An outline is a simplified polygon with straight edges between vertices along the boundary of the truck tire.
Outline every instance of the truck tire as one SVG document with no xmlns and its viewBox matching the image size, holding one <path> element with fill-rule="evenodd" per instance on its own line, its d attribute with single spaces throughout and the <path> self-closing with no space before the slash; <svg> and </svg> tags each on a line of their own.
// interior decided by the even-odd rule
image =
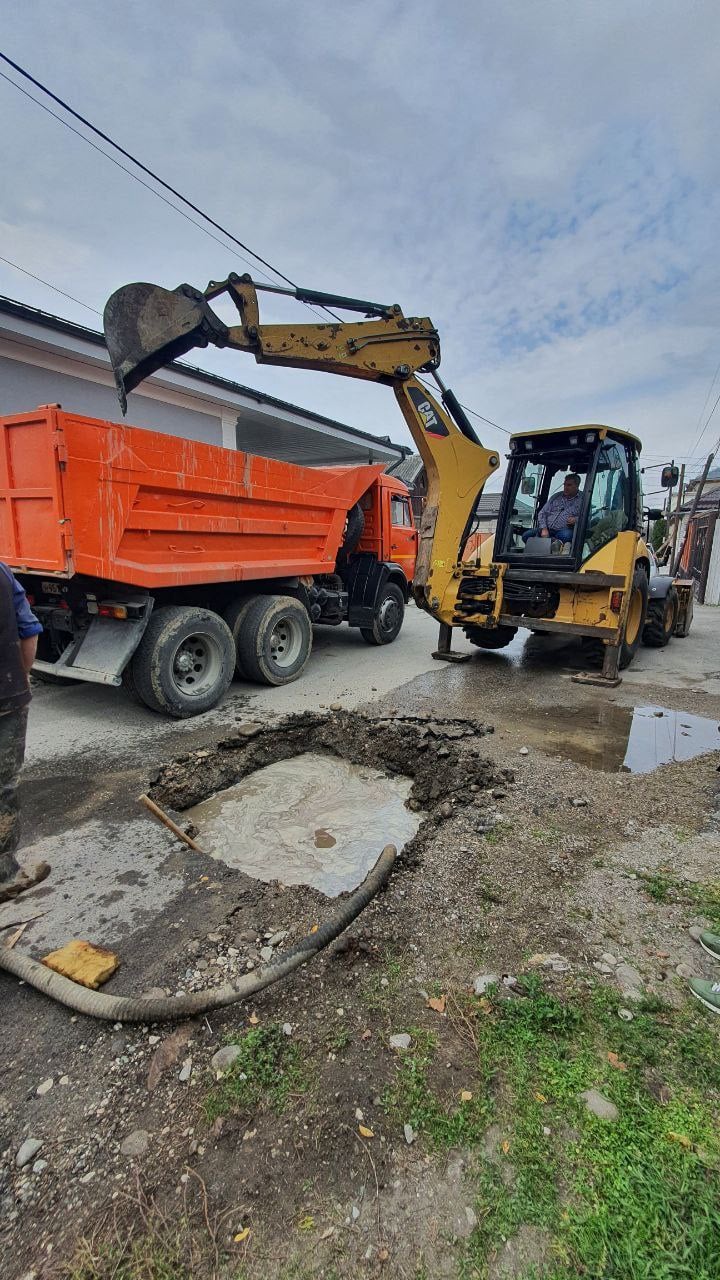
<svg viewBox="0 0 720 1280">
<path fill-rule="evenodd" d="M 244 615 L 237 643 L 238 660 L 247 679 L 273 686 L 281 686 L 298 678 L 306 665 L 312 649 L 312 628 L 309 615 L 305 607 L 294 597 L 269 595 L 255 598 Z"/>
<path fill-rule="evenodd" d="M 383 645 L 391 643 L 396 639 L 403 625 L 405 602 L 401 588 L 394 583 L 388 582 L 380 591 L 376 605 L 372 627 L 360 628 L 362 638 L 370 645 Z"/>
<path fill-rule="evenodd" d="M 248 679 L 248 674 L 241 662 L 239 646 L 239 640 L 242 625 L 250 607 L 257 601 L 258 597 L 253 595 L 235 599 L 224 611 L 223 617 L 231 632 L 235 647 L 235 673 L 238 679 Z"/>
<path fill-rule="evenodd" d="M 626 669 L 630 665 L 641 642 L 648 607 L 649 591 L 649 582 L 647 574 L 643 568 L 636 568 L 633 578 L 630 603 L 620 652 L 618 665 L 620 670 Z"/>
<path fill-rule="evenodd" d="M 513 640 L 519 628 L 507 625 L 499 625 L 495 627 L 486 629 L 475 625 L 468 625 L 462 629 L 467 639 L 476 646 L 489 650 L 497 650 L 503 648 Z"/>
<path fill-rule="evenodd" d="M 678 615 L 679 601 L 677 591 L 674 587 L 670 587 L 664 599 L 650 600 L 641 640 L 646 647 L 665 647 L 673 636 Z"/>
<path fill-rule="evenodd" d="M 154 611 L 132 660 L 132 670 L 129 678 L 143 702 L 153 711 L 179 718 L 191 717 L 214 707 L 226 691 L 232 679 L 235 657 L 233 638 L 228 626 L 219 615 L 207 609 L 187 606 L 165 606 Z"/>
</svg>

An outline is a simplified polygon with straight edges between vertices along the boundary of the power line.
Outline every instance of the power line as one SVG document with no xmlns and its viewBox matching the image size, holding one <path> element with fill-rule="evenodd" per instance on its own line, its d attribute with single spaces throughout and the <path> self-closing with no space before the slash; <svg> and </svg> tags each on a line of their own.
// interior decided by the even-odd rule
<svg viewBox="0 0 720 1280">
<path fill-rule="evenodd" d="M 0 50 L 0 59 L 98 137 L 118 152 L 165 190 L 174 196 L 238 247 L 294 289 L 299 287 L 278 268 L 256 252 L 160 176 L 50 89 L 23 67 Z M 225 248 L 229 248 L 211 233 L 142 179 L 53 111 L 5 74 L 0 71 L 0 77 L 45 111 L 152 193 Z M 511 432 L 466 406 L 462 405 L 465 411 L 509 436 Z M 336 321 L 341 319 L 328 307 L 323 307 Z M 308 307 L 314 314 L 318 314 L 313 307 Z"/>
<path fill-rule="evenodd" d="M 85 303 L 50 283 L 34 273 L 22 267 L 18 264 L 0 255 L 0 260 L 16 270 L 24 274 L 41 283 L 48 288 L 97 315 L 102 315 L 97 309 Z"/>
<path fill-rule="evenodd" d="M 0 58 L 58 105 L 164 188 L 196 213 L 238 247 L 294 289 L 298 287 L 292 280 L 257 253 L 156 173 L 33 76 L 19 64 L 0 51 Z M 190 222 L 219 243 L 227 250 L 228 246 L 181 210 L 158 191 L 116 160 L 100 147 L 5 74 L 0 72 L 3 79 L 76 135 Z M 340 319 L 328 308 L 324 308 L 335 320 Z M 245 257 L 239 256 L 247 265 L 252 266 Z M 263 271 L 258 273 L 268 279 Z M 314 314 L 319 314 L 311 305 Z"/>
<path fill-rule="evenodd" d="M 240 248 L 294 288 L 298 287 L 289 278 L 245 244 L 170 184 L 166 182 L 153 171 L 103 131 L 93 124 L 19 64 L 0 51 L 1 59 L 74 118 L 111 146 L 128 160 L 208 222 Z"/>
</svg>

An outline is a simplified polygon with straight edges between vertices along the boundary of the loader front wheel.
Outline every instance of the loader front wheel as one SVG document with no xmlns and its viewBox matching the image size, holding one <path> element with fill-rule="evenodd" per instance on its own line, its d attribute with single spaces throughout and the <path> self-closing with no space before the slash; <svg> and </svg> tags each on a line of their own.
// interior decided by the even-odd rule
<svg viewBox="0 0 720 1280">
<path fill-rule="evenodd" d="M 226 691 L 232 678 L 235 656 L 232 634 L 227 625 L 219 615 L 208 609 L 186 606 L 165 606 L 154 611 L 132 661 L 131 679 L 140 698 L 151 710 L 178 718 L 191 717 L 214 707 Z"/>
<path fill-rule="evenodd" d="M 298 678 L 306 665 L 312 649 L 312 628 L 309 615 L 305 607 L 293 596 L 271 596 L 256 597 L 244 615 L 237 642 L 237 652 L 240 667 L 248 679 L 272 686 L 284 685 Z"/>
<path fill-rule="evenodd" d="M 469 641 L 478 647 L 489 650 L 497 650 L 505 647 L 513 640 L 519 628 L 502 624 L 492 628 L 484 628 L 474 625 L 470 625 L 463 628 L 464 634 Z"/>
<path fill-rule="evenodd" d="M 625 669 L 630 665 L 641 642 L 647 612 L 649 595 L 649 582 L 646 572 L 641 568 L 636 568 L 634 575 L 631 590 L 631 595 L 618 664 L 620 670 Z"/>
</svg>

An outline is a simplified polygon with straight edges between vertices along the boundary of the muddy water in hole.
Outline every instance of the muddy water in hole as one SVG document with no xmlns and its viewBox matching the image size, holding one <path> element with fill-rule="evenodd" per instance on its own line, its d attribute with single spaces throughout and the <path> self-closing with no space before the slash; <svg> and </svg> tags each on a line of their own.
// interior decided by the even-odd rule
<svg viewBox="0 0 720 1280">
<path fill-rule="evenodd" d="M 649 773 L 663 763 L 683 761 L 720 749 L 720 726 L 716 720 L 655 706 L 626 707 L 602 702 L 578 707 L 555 707 L 523 714 L 523 730 L 527 739 L 550 754 L 562 756 L 600 771 L 614 772 Z"/>
<path fill-rule="evenodd" d="M 393 778 L 368 767 L 359 767 L 342 760 L 308 753 L 264 767 L 235 785 L 204 800 L 184 814 L 199 828 L 198 842 L 207 852 L 259 880 L 312 886 L 331 896 L 356 887 L 364 878 L 385 845 L 392 843 L 399 849 L 415 834 L 422 817 L 404 807 L 412 785 L 410 778 Z"/>
</svg>

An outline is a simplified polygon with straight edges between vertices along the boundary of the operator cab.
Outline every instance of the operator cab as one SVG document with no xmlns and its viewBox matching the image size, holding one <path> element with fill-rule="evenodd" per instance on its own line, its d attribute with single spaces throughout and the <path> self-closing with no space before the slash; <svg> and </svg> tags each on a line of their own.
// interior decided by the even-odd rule
<svg viewBox="0 0 720 1280">
<path fill-rule="evenodd" d="M 639 469 L 640 441 L 626 432 L 601 426 L 589 425 L 513 436 L 510 442 L 509 464 L 495 535 L 493 560 L 511 565 L 566 571 L 576 570 L 620 532 L 642 528 L 642 492 Z M 548 530 L 548 536 L 542 536 L 543 527 Z"/>
</svg>

